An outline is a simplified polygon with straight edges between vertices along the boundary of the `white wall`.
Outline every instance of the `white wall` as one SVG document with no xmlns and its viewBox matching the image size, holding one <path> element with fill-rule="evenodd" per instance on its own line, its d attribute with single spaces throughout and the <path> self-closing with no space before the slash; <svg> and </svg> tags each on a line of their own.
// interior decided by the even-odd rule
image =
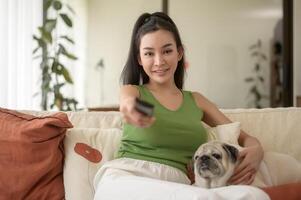
<svg viewBox="0 0 301 200">
<path fill-rule="evenodd" d="M 86 103 L 87 107 L 105 106 L 107 105 L 118 104 L 119 98 L 119 79 L 127 57 L 130 41 L 132 28 L 138 16 L 144 12 L 153 12 L 161 10 L 161 0 L 154 0 L 150 1 L 144 0 L 124 0 L 120 1 L 116 0 L 90 0 L 88 3 L 88 37 L 87 68 Z M 96 65 L 101 58 L 103 58 L 105 67 L 104 69 L 97 70 Z"/>
<path fill-rule="evenodd" d="M 268 58 L 270 54 L 269 48 L 271 44 L 274 26 L 282 16 L 281 7 L 281 0 L 276 1 L 272 0 L 255 0 L 251 1 L 231 0 L 224 1 L 216 0 L 192 0 L 188 2 L 180 0 L 173 0 L 170 5 L 170 14 L 177 24 L 182 35 L 183 41 L 186 47 L 187 59 L 190 64 L 187 75 L 186 88 L 197 91 L 202 93 L 219 106 L 225 108 L 247 107 L 247 95 L 249 88 L 244 79 L 250 75 L 253 67 L 254 63 L 250 56 L 249 46 L 256 42 L 260 38 L 263 42 L 263 49 Z M 269 94 L 269 62 L 263 63 L 266 84 L 264 88 L 266 94 Z M 265 105 L 268 106 L 268 101 Z"/>
<path fill-rule="evenodd" d="M 301 96 L 301 50 L 301 4 L 300 0 L 294 0 L 294 24 L 293 23 L 294 29 L 294 54 L 294 105 L 296 105 L 296 96 Z"/>
<path fill-rule="evenodd" d="M 250 45 L 254 43 L 260 38 L 263 42 L 264 50 L 269 57 L 269 49 L 274 27 L 278 19 L 282 17 L 281 6 L 281 0 L 253 0 L 248 2 L 239 0 L 192 0 L 188 2 L 180 0 L 171 0 L 169 6 L 169 13 L 179 27 L 185 47 L 187 58 L 190 66 L 187 72 L 187 77 L 185 89 L 199 91 L 221 107 L 226 108 L 246 107 L 249 87 L 243 80 L 250 75 L 253 64 L 248 49 Z M 87 59 L 86 103 L 86 107 L 91 107 L 118 104 L 119 87 L 119 77 L 127 57 L 132 28 L 135 21 L 142 12 L 152 12 L 161 10 L 161 0 L 152 1 L 138 0 L 113 1 L 109 0 L 89 0 L 88 5 Z M 265 88 L 267 95 L 269 91 L 269 62 L 265 66 L 266 83 Z M 96 70 L 96 64 L 102 57 L 104 60 L 105 68 L 101 70 Z"/>
</svg>

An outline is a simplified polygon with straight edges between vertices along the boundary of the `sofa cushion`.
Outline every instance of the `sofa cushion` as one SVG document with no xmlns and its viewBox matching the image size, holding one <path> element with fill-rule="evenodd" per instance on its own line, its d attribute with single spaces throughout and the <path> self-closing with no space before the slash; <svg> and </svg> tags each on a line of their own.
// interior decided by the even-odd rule
<svg viewBox="0 0 301 200">
<path fill-rule="evenodd" d="M 241 122 L 241 126 L 244 131 L 260 140 L 261 144 L 262 144 L 265 151 L 271 151 L 275 152 L 288 154 L 292 156 L 301 162 L 301 158 L 300 154 L 301 150 L 301 146 L 299 142 L 297 142 L 301 140 L 301 125 L 300 121 L 301 117 L 301 108 L 267 108 L 263 109 L 225 109 L 220 111 L 224 112 L 232 121 L 237 121 Z"/>
<path fill-rule="evenodd" d="M 215 127 L 207 127 L 206 125 L 206 129 L 208 134 L 208 140 L 218 140 L 226 143 L 238 145 L 238 138 L 240 134 L 241 126 L 240 127 L 240 122 L 233 122 L 231 123 L 230 123 L 219 125 Z"/>
<path fill-rule="evenodd" d="M 67 128 L 73 127 L 69 121 L 67 115 L 63 113 L 58 113 L 48 116 L 40 117 L 24 114 L 15 111 L 0 108 L 0 193 L 2 199 L 33 199 L 49 199 L 50 196 L 53 199 L 64 199 L 63 170 L 63 139 Z"/>
<path fill-rule="evenodd" d="M 64 140 L 65 152 L 66 152 L 64 170 L 64 176 L 65 194 L 66 200 L 80 200 L 84 199 L 88 200 L 93 199 L 94 194 L 93 183 L 93 179 L 96 173 L 103 163 L 109 160 L 112 160 L 116 151 L 117 151 L 120 141 L 122 133 L 121 129 L 115 128 L 108 129 L 88 128 L 74 128 L 67 131 L 66 136 Z"/>
<path fill-rule="evenodd" d="M 260 166 L 257 174 L 253 183 L 253 185 L 260 187 L 268 186 L 285 184 L 293 182 L 301 182 L 301 164 L 292 156 L 280 153 L 268 151 L 264 155 L 263 161 Z M 211 128 L 207 126 L 208 138 L 210 140 L 217 140 L 231 144 L 232 144 L 238 148 L 241 149 L 238 143 L 238 139 L 240 131 L 240 122 L 234 122 L 226 124 L 221 125 Z"/>
</svg>

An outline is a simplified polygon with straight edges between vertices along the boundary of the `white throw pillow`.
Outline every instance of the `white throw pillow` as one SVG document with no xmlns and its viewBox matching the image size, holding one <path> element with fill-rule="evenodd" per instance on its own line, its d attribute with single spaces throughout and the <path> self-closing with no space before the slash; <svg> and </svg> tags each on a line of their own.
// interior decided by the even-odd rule
<svg viewBox="0 0 301 200">
<path fill-rule="evenodd" d="M 258 170 L 255 180 L 252 185 L 260 187 L 264 187 L 268 186 L 285 184 L 292 182 L 301 182 L 301 164 L 293 157 L 286 154 L 274 152 L 265 152 L 263 160 Z M 221 125 L 211 128 L 207 128 L 208 136 L 208 141 L 214 140 L 218 140 L 227 143 L 232 144 L 240 150 L 244 149 L 238 145 L 238 139 L 240 132 L 241 127 L 239 122 L 230 123 Z"/>
<path fill-rule="evenodd" d="M 67 131 L 64 141 L 65 154 L 64 175 L 65 196 L 66 200 L 93 200 L 94 195 L 93 180 L 95 175 L 98 170 L 103 164 L 105 162 L 113 159 L 115 153 L 118 149 L 122 133 L 122 130 L 116 128 L 108 129 L 86 128 L 74 128 Z"/>
<path fill-rule="evenodd" d="M 241 126 L 240 122 L 232 122 L 234 123 L 230 123 L 219 125 L 215 127 L 209 127 L 207 128 L 208 138 L 209 141 L 214 140 L 218 140 L 226 143 L 238 145 L 238 139 L 240 132 Z"/>
</svg>

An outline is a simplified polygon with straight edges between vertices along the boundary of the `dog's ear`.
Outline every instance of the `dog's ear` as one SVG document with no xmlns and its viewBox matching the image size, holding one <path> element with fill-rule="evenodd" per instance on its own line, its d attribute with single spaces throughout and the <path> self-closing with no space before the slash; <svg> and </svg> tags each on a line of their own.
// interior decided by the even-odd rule
<svg viewBox="0 0 301 200">
<path fill-rule="evenodd" d="M 225 144 L 222 145 L 222 146 L 225 151 L 226 151 L 230 158 L 233 163 L 235 163 L 237 161 L 238 155 L 239 152 L 237 148 L 231 145 Z"/>
</svg>

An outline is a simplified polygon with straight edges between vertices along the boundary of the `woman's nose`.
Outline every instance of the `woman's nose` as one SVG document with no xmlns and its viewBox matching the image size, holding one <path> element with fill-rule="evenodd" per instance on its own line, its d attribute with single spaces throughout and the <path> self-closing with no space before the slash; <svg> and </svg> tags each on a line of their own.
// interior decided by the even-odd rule
<svg viewBox="0 0 301 200">
<path fill-rule="evenodd" d="M 163 55 L 157 54 L 155 57 L 155 65 L 159 65 L 158 66 L 163 64 L 164 62 L 164 60 Z"/>
</svg>

